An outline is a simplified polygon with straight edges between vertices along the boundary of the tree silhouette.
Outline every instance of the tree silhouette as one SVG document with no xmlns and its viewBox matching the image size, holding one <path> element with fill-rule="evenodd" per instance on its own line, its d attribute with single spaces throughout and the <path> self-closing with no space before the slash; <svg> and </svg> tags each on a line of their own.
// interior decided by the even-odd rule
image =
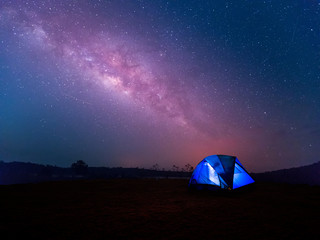
<svg viewBox="0 0 320 240">
<path fill-rule="evenodd" d="M 72 162 L 71 168 L 77 176 L 78 175 L 86 175 L 88 171 L 88 165 L 82 160 L 78 160 L 77 162 L 73 163 Z"/>
<path fill-rule="evenodd" d="M 179 167 L 175 165 L 172 166 L 172 171 L 179 171 Z"/>
<path fill-rule="evenodd" d="M 151 169 L 154 170 L 159 171 L 160 169 L 159 165 L 158 164 L 154 164 Z"/>
<path fill-rule="evenodd" d="M 192 172 L 194 169 L 189 163 L 185 165 L 185 168 L 187 172 Z"/>
</svg>

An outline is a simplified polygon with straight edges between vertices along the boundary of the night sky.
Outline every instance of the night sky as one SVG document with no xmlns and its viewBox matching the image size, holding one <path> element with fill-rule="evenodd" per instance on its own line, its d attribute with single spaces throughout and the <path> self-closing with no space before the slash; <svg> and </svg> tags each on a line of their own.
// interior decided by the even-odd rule
<svg viewBox="0 0 320 240">
<path fill-rule="evenodd" d="M 162 168 L 170 169 L 173 164 L 183 167 L 187 162 L 194 166 L 208 155 L 217 154 L 236 155 L 249 171 L 262 171 L 306 165 L 319 161 L 320 150 L 320 2 L 316 0 L 257 0 L 210 1 L 192 0 L 150 1 L 144 0 L 32 1 L 10 1 L 0 0 L 0 160 L 32 162 L 66 167 L 77 160 L 82 159 L 90 166 L 150 167 L 156 163 Z"/>
</svg>

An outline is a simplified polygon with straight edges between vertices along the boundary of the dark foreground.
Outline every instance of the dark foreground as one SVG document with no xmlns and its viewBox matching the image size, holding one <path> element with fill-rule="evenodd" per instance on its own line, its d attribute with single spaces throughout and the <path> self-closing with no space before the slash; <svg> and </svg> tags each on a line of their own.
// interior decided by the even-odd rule
<svg viewBox="0 0 320 240">
<path fill-rule="evenodd" d="M 118 180 L 50 182 L 46 183 L 4 186 L 0 186 L 0 227 L 1 239 L 139 239 L 320 239 L 319 221 L 320 217 L 320 186 L 276 184 L 261 183 L 246 191 L 233 194 L 194 193 L 187 190 L 187 180 L 167 180 L 163 179 L 133 180 L 118 179 Z"/>
</svg>

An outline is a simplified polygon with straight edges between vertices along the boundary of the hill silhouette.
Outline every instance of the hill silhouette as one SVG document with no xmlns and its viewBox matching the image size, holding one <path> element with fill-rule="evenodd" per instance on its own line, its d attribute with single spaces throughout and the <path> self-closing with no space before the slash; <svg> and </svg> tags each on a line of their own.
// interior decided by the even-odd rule
<svg viewBox="0 0 320 240">
<path fill-rule="evenodd" d="M 288 169 L 284 169 L 275 171 L 271 171 L 262 173 L 252 173 L 251 176 L 257 181 L 272 182 L 276 182 L 296 184 L 320 185 L 320 162 L 318 162 L 313 164 L 305 166 L 297 167 Z"/>
<path fill-rule="evenodd" d="M 179 171 L 164 171 L 147 169 L 137 168 L 127 168 L 117 167 L 113 168 L 103 167 L 88 167 L 87 171 L 83 172 L 82 173 L 73 168 L 65 168 L 54 166 L 31 163 L 19 162 L 0 162 L 0 184 L 5 185 L 13 184 L 32 183 L 48 181 L 74 180 L 85 179 L 103 179 L 126 178 L 188 178 L 191 176 L 191 172 Z"/>
<path fill-rule="evenodd" d="M 11 184 L 31 183 L 47 181 L 69 180 L 82 179 L 103 179 L 126 178 L 188 178 L 191 176 L 191 172 L 176 171 L 165 171 L 137 168 L 126 168 L 118 167 L 114 168 L 102 167 L 89 167 L 85 173 L 81 174 L 71 168 L 65 168 L 54 166 L 31 163 L 19 162 L 0 162 L 0 184 L 4 185 Z M 261 173 L 252 173 L 250 174 L 255 181 L 299 184 L 320 185 L 320 161 L 311 165 Z"/>
</svg>

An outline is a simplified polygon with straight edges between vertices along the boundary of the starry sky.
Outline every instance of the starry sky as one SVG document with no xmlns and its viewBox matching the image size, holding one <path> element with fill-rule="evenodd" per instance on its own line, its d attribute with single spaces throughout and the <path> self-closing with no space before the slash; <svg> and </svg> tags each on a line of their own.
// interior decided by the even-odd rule
<svg viewBox="0 0 320 240">
<path fill-rule="evenodd" d="M 18 1 L 0 1 L 0 160 L 32 162 L 66 167 L 76 160 L 82 159 L 90 166 L 150 167 L 157 163 L 161 168 L 170 169 L 173 164 L 182 167 L 188 163 L 194 166 L 209 154 L 236 155 L 248 170 L 258 172 L 305 165 L 319 161 L 320 133 L 320 2 L 316 0 L 242 0 L 218 0 L 214 1 L 178 0 L 163 1 L 131 0 L 70 0 Z"/>
</svg>

